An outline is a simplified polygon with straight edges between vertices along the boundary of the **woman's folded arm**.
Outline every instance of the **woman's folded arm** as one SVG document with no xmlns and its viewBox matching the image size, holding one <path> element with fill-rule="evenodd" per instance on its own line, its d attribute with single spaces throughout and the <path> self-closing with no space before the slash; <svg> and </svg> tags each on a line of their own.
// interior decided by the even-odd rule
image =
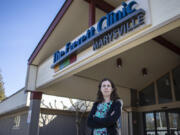
<svg viewBox="0 0 180 135">
<path fill-rule="evenodd" d="M 94 115 L 96 111 L 97 105 L 97 103 L 94 103 L 91 111 L 88 116 L 87 123 L 88 127 L 93 128 L 104 128 L 105 126 L 101 124 L 99 124 L 93 119 L 95 118 Z"/>
<path fill-rule="evenodd" d="M 116 104 L 113 111 L 113 114 L 104 118 L 102 118 L 94 117 L 93 121 L 99 125 L 107 127 L 112 126 L 115 122 L 116 124 L 116 122 L 120 116 L 121 114 L 121 108 L 120 110 L 121 105 L 120 102 L 116 102 Z"/>
</svg>

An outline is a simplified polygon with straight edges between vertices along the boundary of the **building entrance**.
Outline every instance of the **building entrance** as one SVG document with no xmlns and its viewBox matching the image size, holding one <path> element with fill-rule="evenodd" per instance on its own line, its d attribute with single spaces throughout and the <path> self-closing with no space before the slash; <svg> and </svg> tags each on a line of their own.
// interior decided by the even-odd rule
<svg viewBox="0 0 180 135">
<path fill-rule="evenodd" d="M 180 107 L 179 109 L 175 109 L 163 111 L 148 112 L 144 113 L 145 130 L 145 135 L 180 135 Z"/>
</svg>

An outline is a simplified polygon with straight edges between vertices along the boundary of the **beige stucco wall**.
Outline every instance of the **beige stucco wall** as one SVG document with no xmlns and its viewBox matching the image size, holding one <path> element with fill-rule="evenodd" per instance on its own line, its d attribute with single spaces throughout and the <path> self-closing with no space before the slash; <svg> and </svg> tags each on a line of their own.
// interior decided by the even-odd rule
<svg viewBox="0 0 180 135">
<path fill-rule="evenodd" d="M 19 91 L 13 95 L 6 99 L 0 103 L 0 115 L 10 111 L 18 109 L 26 106 L 27 100 L 27 93 L 24 92 L 24 89 L 23 89 Z"/>
<path fill-rule="evenodd" d="M 28 90 L 32 91 L 36 89 L 36 83 L 37 75 L 37 71 L 38 67 L 35 65 L 29 65 L 28 68 L 27 72 L 26 85 L 26 90 Z"/>
<path fill-rule="evenodd" d="M 149 0 L 151 9 L 152 18 L 152 22 L 153 26 L 155 26 L 162 23 L 167 21 L 176 16 L 180 16 L 180 4 L 179 0 L 170 0 L 172 1 L 166 0 Z"/>
</svg>

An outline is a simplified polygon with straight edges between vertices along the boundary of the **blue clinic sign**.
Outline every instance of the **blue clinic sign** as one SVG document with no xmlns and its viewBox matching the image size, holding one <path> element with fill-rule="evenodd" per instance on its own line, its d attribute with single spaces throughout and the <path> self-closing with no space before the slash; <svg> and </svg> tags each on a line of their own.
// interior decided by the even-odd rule
<svg viewBox="0 0 180 135">
<path fill-rule="evenodd" d="M 126 33 L 134 29 L 144 23 L 144 17 L 145 11 L 142 9 L 136 9 L 135 6 L 137 3 L 136 1 L 132 1 L 128 3 L 128 4 L 124 2 L 122 4 L 123 7 L 122 10 L 119 10 L 115 12 L 111 12 L 104 16 L 99 20 L 97 24 L 97 28 L 96 28 L 93 26 L 88 29 L 85 33 L 84 35 L 83 35 L 78 39 L 73 42 L 68 42 L 65 47 L 65 49 L 56 51 L 54 54 L 54 56 L 53 63 L 51 67 L 54 68 L 55 66 L 74 53 L 80 52 L 88 47 L 93 44 L 93 50 L 100 48 L 103 44 L 104 46 L 103 41 L 108 41 L 105 43 L 108 43 L 113 40 L 108 40 L 108 36 L 109 35 L 102 37 L 106 39 L 101 41 L 97 40 L 99 41 L 95 40 L 100 37 L 105 33 L 106 33 L 116 27 L 117 33 L 120 28 L 121 30 L 121 33 L 118 35 L 124 35 L 122 34 L 122 30 L 124 31 L 123 33 Z M 120 24 L 120 27 L 118 30 L 117 26 L 119 26 Z M 110 33 L 112 33 L 111 36 L 114 32 L 114 31 Z M 115 36 L 117 37 L 113 39 L 115 39 L 119 36 Z M 131 24 L 128 22 L 131 21 Z M 94 41 L 93 43 L 90 41 Z M 110 38 L 112 39 L 114 37 Z"/>
</svg>

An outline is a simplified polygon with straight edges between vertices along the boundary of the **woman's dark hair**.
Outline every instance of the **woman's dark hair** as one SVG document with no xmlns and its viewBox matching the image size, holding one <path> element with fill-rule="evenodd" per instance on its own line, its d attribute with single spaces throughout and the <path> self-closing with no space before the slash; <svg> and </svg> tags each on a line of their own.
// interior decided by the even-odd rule
<svg viewBox="0 0 180 135">
<path fill-rule="evenodd" d="M 104 78 L 99 84 L 98 89 L 96 102 L 100 102 L 99 103 L 104 101 L 104 99 L 103 95 L 101 91 L 101 86 L 104 81 L 109 81 L 111 84 L 112 88 L 112 92 L 110 96 L 110 98 L 113 102 L 114 101 L 118 99 L 120 99 L 120 98 L 117 93 L 117 90 L 114 84 L 110 79 L 106 78 Z"/>
</svg>

